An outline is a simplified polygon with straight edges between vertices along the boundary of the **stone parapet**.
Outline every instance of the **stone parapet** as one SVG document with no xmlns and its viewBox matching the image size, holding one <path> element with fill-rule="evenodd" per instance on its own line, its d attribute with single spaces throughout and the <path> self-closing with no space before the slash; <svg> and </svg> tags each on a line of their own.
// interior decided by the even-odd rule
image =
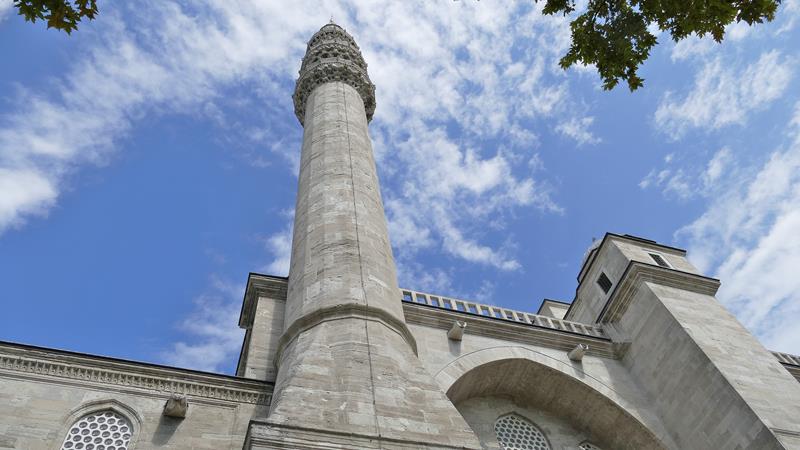
<svg viewBox="0 0 800 450">
<path fill-rule="evenodd" d="M 423 293 L 402 288 L 401 293 L 403 302 L 425 305 L 440 309 L 489 318 L 502 320 L 544 328 L 595 337 L 608 338 L 602 326 L 558 319 L 552 317 L 514 310 L 497 306 Z"/>
<path fill-rule="evenodd" d="M 469 339 L 473 336 L 480 336 L 499 340 L 509 343 L 517 343 L 540 346 L 564 351 L 565 353 L 575 348 L 579 344 L 583 344 L 589 347 L 586 353 L 596 356 L 615 359 L 620 357 L 626 346 L 613 343 L 609 338 L 593 336 L 506 320 L 468 314 L 456 311 L 434 308 L 424 305 L 408 302 L 404 302 L 404 313 L 408 324 L 422 326 L 433 329 L 449 330 L 455 321 L 463 321 L 467 324 L 464 333 L 464 339 Z M 419 341 L 420 346 L 430 345 L 427 340 Z"/>
</svg>

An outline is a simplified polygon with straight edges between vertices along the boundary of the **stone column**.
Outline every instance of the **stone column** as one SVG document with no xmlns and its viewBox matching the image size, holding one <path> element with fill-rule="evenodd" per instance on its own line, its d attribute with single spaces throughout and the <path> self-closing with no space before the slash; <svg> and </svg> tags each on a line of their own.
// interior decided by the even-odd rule
<svg viewBox="0 0 800 450">
<path fill-rule="evenodd" d="M 405 322 L 368 128 L 375 106 L 375 89 L 368 76 L 365 63 L 353 38 L 337 25 L 328 24 L 314 35 L 308 45 L 294 96 L 296 114 L 304 129 L 284 329 L 278 348 L 278 375 L 268 421 L 275 425 L 288 425 L 318 432 L 344 432 L 372 439 L 462 447 L 480 447 L 473 432 L 416 358 L 416 343 Z"/>
</svg>

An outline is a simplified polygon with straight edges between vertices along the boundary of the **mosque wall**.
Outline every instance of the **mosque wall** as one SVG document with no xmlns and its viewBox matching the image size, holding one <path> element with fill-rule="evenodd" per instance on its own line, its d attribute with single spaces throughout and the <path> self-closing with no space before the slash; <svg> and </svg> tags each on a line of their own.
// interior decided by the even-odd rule
<svg viewBox="0 0 800 450">
<path fill-rule="evenodd" d="M 458 403 L 456 407 L 479 438 L 486 450 L 504 450 L 497 438 L 511 441 L 524 439 L 535 446 L 533 450 L 557 449 L 578 449 L 581 444 L 598 442 L 585 432 L 574 427 L 569 423 L 556 415 L 520 402 L 509 396 L 489 396 L 485 397 L 474 397 Z"/>
<path fill-rule="evenodd" d="M 91 356 L 0 342 L 0 449 L 35 450 L 61 449 L 67 435 L 73 436 L 64 448 L 80 450 L 98 450 L 195 449 L 200 450 L 241 449 L 250 420 L 265 417 L 272 389 L 270 384 L 224 376 Z M 165 405 L 175 393 L 189 401 L 184 418 L 165 415 Z M 84 427 L 71 434 L 70 429 L 76 424 Z"/>
</svg>

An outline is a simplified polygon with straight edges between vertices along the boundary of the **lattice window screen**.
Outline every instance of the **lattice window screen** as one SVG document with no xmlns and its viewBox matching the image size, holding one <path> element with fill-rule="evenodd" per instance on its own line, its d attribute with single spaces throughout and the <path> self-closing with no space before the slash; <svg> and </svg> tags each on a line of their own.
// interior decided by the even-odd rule
<svg viewBox="0 0 800 450">
<path fill-rule="evenodd" d="M 514 414 L 500 417 L 496 422 L 494 428 L 498 441 L 504 450 L 549 450 L 551 448 L 544 435 L 536 426 L 524 418 Z"/>
<path fill-rule="evenodd" d="M 127 450 L 133 431 L 130 422 L 124 417 L 113 411 L 106 410 L 92 413 L 82 417 L 70 429 L 60 450 Z"/>
</svg>

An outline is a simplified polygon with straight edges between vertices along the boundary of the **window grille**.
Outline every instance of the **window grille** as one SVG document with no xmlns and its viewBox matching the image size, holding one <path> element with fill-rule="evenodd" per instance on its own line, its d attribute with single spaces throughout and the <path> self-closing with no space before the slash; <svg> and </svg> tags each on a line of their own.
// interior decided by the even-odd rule
<svg viewBox="0 0 800 450">
<path fill-rule="evenodd" d="M 661 255 L 654 253 L 649 253 L 649 256 L 653 259 L 656 264 L 662 267 L 669 268 L 671 268 L 668 262 Z"/>
<path fill-rule="evenodd" d="M 60 450 L 127 450 L 133 433 L 132 427 L 128 419 L 113 411 L 107 410 L 95 412 L 84 416 L 71 427 Z"/>
<path fill-rule="evenodd" d="M 601 272 L 600 276 L 597 280 L 597 284 L 600 286 L 604 293 L 608 293 L 611 287 L 612 287 L 612 283 L 609 279 L 605 274 Z"/>
<path fill-rule="evenodd" d="M 550 450 L 551 448 L 546 438 L 539 428 L 524 418 L 515 414 L 511 414 L 502 417 L 497 420 L 494 427 L 497 438 L 503 450 Z"/>
<path fill-rule="evenodd" d="M 579 449 L 582 450 L 602 450 L 601 448 L 590 442 L 586 441 L 585 441 L 579 445 Z"/>
</svg>

